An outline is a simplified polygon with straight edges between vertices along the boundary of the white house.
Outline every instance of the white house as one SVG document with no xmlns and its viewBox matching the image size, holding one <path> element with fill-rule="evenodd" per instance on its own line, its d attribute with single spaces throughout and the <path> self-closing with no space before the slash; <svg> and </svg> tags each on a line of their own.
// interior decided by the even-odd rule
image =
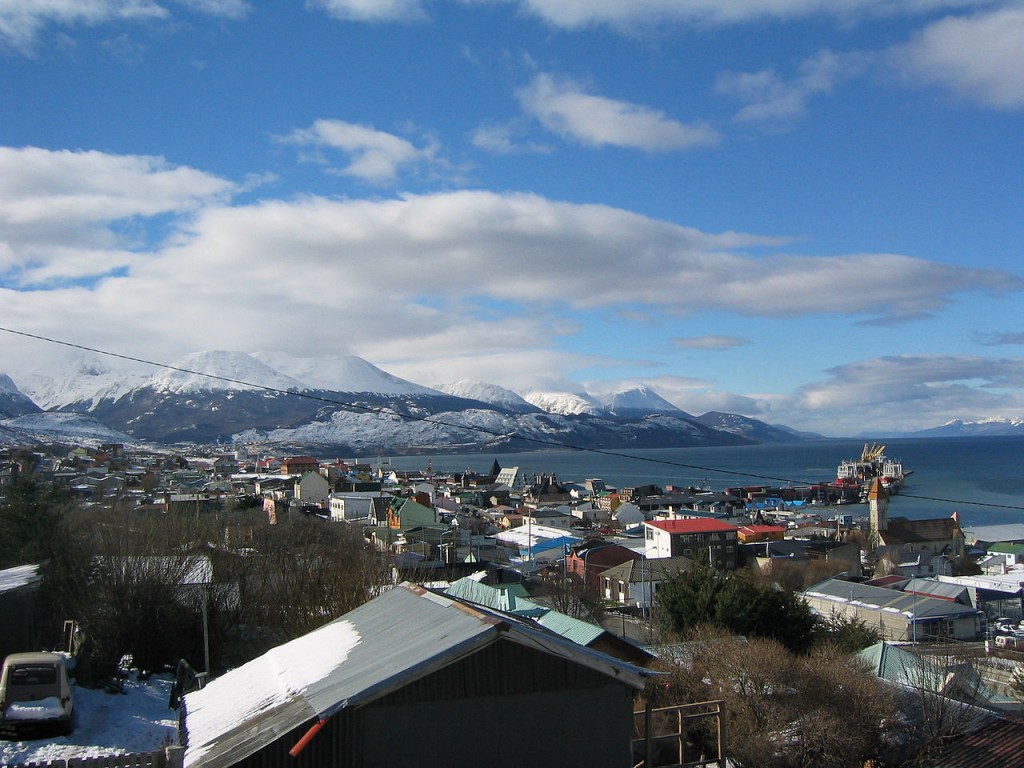
<svg viewBox="0 0 1024 768">
<path fill-rule="evenodd" d="M 337 522 L 354 522 L 369 525 L 379 525 L 374 507 L 374 499 L 380 495 L 375 492 L 343 492 L 330 494 L 328 501 L 331 520 Z"/>
<path fill-rule="evenodd" d="M 305 504 L 324 505 L 331 490 L 327 480 L 317 472 L 308 472 L 295 482 L 294 491 L 294 497 Z"/>
</svg>

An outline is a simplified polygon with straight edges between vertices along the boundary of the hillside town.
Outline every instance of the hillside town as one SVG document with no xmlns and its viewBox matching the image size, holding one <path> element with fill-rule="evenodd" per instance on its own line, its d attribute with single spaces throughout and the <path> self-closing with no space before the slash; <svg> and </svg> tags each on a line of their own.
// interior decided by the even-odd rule
<svg viewBox="0 0 1024 768">
<path fill-rule="evenodd" d="M 916 722 L 886 744 L 883 732 L 870 755 L 882 764 L 956 765 L 948 755 L 973 754 L 972 764 L 1023 738 L 1020 663 L 1024 656 L 1024 524 L 965 532 L 957 516 L 911 520 L 890 514 L 888 489 L 878 477 L 866 487 L 864 504 L 851 504 L 844 485 L 799 487 L 740 486 L 721 489 L 667 486 L 611 487 L 599 478 L 568 479 L 549 474 L 531 476 L 493 460 L 482 471 L 436 472 L 427 456 L 420 471 L 400 471 L 388 463 L 232 451 L 180 454 L 108 444 L 89 447 L 56 445 L 9 449 L 0 454 L 0 493 L 9 507 L 26 479 L 62 495 L 63 503 L 134 530 L 143 520 L 220 520 L 219 540 L 179 541 L 178 551 L 146 552 L 147 562 L 183 557 L 170 598 L 202 619 L 203 636 L 174 672 L 181 717 L 174 745 L 153 745 L 163 764 L 192 766 L 276 765 L 278 761 L 314 765 L 468 765 L 493 751 L 477 728 L 461 728 L 453 746 L 430 737 L 450 721 L 477 722 L 480 710 L 517 703 L 520 725 L 529 730 L 531 746 L 487 764 L 520 765 L 560 756 L 574 765 L 748 765 L 740 732 L 727 727 L 735 703 L 711 695 L 670 700 L 673 717 L 693 719 L 693 733 L 658 733 L 649 719 L 665 697 L 657 682 L 696 661 L 674 602 L 698 578 L 721 588 L 757 581 L 759 607 L 786 595 L 762 626 L 740 613 L 772 613 L 762 608 L 719 610 L 719 626 L 809 653 L 810 638 L 787 634 L 778 624 L 800 625 L 806 612 L 808 631 L 864 636 L 847 654 L 881 686 L 895 691 L 901 718 L 927 718 L 938 701 L 944 713 L 930 730 Z M 310 527 L 321 551 L 299 568 L 322 576 L 306 583 L 314 620 L 302 633 L 266 635 L 262 654 L 221 651 L 213 613 L 235 611 L 258 593 L 230 562 L 256 561 L 268 531 L 297 540 L 299 524 Z M 63 636 L 43 609 L 49 560 L 10 562 L 0 576 L 0 656 L 40 651 L 43 638 L 60 638 L 48 648 L 73 657 L 92 630 L 83 616 L 66 615 Z M 358 596 L 340 617 L 315 592 L 327 589 L 328 531 L 350 534 L 360 553 Z M 576 711 L 591 725 L 584 736 L 551 723 L 552 706 Z M 5 714 L 1 736 L 17 742 L 20 715 Z M 117 652 L 141 657 L 141 648 L 121 648 Z M 865 762 L 851 752 L 841 765 Z M 674 758 L 661 754 L 674 737 Z M 426 710 L 443 700 L 443 714 Z M 345 738 L 359 731 L 358 746 Z M 397 726 L 406 738 L 390 739 Z"/>
</svg>

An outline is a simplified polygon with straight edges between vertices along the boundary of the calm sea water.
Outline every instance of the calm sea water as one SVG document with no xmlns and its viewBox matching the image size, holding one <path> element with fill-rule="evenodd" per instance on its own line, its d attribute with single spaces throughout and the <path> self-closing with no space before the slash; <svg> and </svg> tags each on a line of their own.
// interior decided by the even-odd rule
<svg viewBox="0 0 1024 768">
<path fill-rule="evenodd" d="M 858 457 L 865 442 L 858 440 L 827 440 L 801 444 L 595 452 L 551 450 L 508 454 L 478 454 L 396 457 L 391 462 L 398 469 L 426 469 L 428 460 L 435 471 L 462 471 L 487 472 L 495 458 L 502 467 L 519 466 L 528 476 L 554 472 L 562 481 L 582 481 L 588 478 L 601 478 L 611 486 L 660 485 L 707 486 L 716 491 L 730 486 L 768 484 L 804 484 L 833 479 L 840 460 Z M 966 527 L 1024 522 L 1024 437 L 977 437 L 973 438 L 899 439 L 885 441 L 887 457 L 902 460 L 905 469 L 913 470 L 901 495 L 890 499 L 890 515 L 916 519 L 945 516 L 957 511 Z M 864 505 L 843 508 L 866 515 Z"/>
</svg>

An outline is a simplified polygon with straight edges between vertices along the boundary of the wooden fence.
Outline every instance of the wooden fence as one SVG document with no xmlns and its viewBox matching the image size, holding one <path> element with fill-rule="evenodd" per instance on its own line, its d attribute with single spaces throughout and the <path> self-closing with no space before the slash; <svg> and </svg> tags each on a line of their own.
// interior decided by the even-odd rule
<svg viewBox="0 0 1024 768">
<path fill-rule="evenodd" d="M 181 768 L 183 752 L 181 747 L 169 747 L 152 752 L 88 757 L 76 757 L 38 762 L 33 762 L 14 764 L 5 764 L 2 768 Z"/>
</svg>

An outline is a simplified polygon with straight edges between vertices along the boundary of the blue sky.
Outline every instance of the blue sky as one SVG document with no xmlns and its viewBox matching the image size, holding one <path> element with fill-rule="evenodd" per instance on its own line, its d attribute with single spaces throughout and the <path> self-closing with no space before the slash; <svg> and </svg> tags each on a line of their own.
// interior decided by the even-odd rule
<svg viewBox="0 0 1024 768">
<path fill-rule="evenodd" d="M 240 0 L 3 0 L 0 4 L 0 326 L 165 363 L 199 350 L 287 350 L 301 356 L 358 355 L 392 373 L 428 386 L 470 378 L 516 389 L 599 391 L 645 383 L 690 414 L 723 409 L 832 435 L 930 427 L 954 418 L 1024 417 L 1021 243 L 1024 236 L 1024 3 L 1007 0 L 386 0 L 320 0 L 262 3 Z M 60 350 L 7 334 L 2 365 L 16 382 L 52 365 Z"/>
</svg>

